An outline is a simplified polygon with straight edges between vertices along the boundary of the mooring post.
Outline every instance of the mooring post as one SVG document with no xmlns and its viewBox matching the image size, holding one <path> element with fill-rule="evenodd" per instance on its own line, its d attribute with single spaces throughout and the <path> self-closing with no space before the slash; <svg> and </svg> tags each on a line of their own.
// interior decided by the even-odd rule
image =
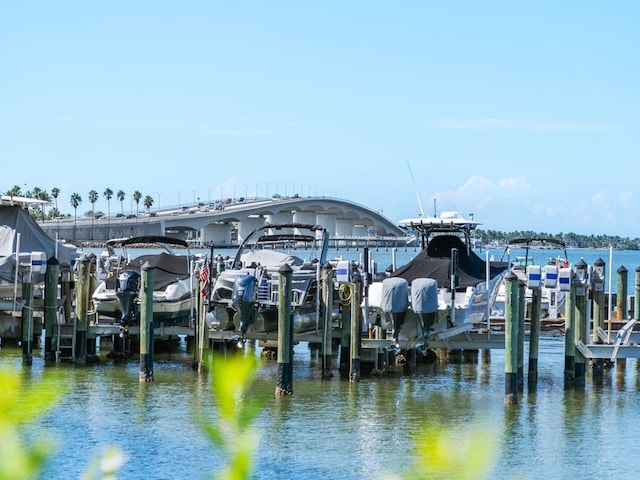
<svg viewBox="0 0 640 480">
<path fill-rule="evenodd" d="M 44 356 L 45 360 L 55 360 L 55 355 L 52 349 L 52 342 L 55 332 L 54 332 L 57 321 L 57 303 L 59 272 L 60 268 L 58 260 L 52 256 L 47 262 L 47 270 L 45 274 L 44 305 L 44 319 L 45 329 Z"/>
<path fill-rule="evenodd" d="M 88 327 L 91 323 L 90 319 L 93 317 L 94 321 L 97 316 L 97 313 L 89 308 L 91 304 L 91 296 L 97 287 L 97 259 L 89 257 L 91 260 L 89 268 L 89 286 L 87 292 L 87 339 L 86 354 L 87 352 L 86 361 L 97 361 L 97 341 L 95 333 Z"/>
<path fill-rule="evenodd" d="M 576 273 L 575 278 L 576 282 L 575 291 L 575 316 L 574 323 L 575 327 L 574 334 L 574 340 L 576 346 L 579 342 L 586 343 L 587 315 L 587 307 L 586 286 L 588 278 L 587 272 L 588 266 L 582 257 L 575 265 L 575 269 Z M 586 359 L 580 350 L 575 348 L 575 385 L 580 386 L 585 386 Z"/>
<path fill-rule="evenodd" d="M 139 360 L 139 382 L 154 382 L 154 377 L 153 367 L 154 363 L 153 355 L 154 351 L 153 301 L 153 291 L 155 268 L 147 261 L 141 267 L 140 306 L 140 318 L 139 349 L 140 353 Z"/>
<path fill-rule="evenodd" d="M 619 321 L 627 319 L 627 287 L 628 271 L 624 266 L 620 266 L 617 271 L 617 296 L 616 300 L 617 318 Z"/>
<path fill-rule="evenodd" d="M 525 323 L 527 307 L 526 292 L 526 283 L 519 279 L 518 284 L 518 313 L 517 317 L 518 321 L 517 352 L 517 382 L 518 388 L 522 389 L 524 385 L 524 356 L 525 334 Z"/>
<path fill-rule="evenodd" d="M 362 280 L 360 274 L 356 272 L 353 276 L 352 286 L 351 310 L 350 341 L 350 363 L 349 378 L 350 382 L 358 382 L 360 379 L 361 367 L 360 363 L 361 351 L 362 335 L 360 307 L 362 295 Z"/>
<path fill-rule="evenodd" d="M 565 306 L 565 369 L 564 374 L 565 384 L 573 384 L 575 377 L 575 299 L 576 285 L 573 278 L 575 273 L 571 272 L 571 277 L 569 290 L 566 295 Z"/>
<path fill-rule="evenodd" d="M 22 347 L 23 361 L 28 365 L 32 365 L 33 337 L 33 294 L 31 269 L 27 269 L 23 269 L 22 286 L 22 297 L 24 301 L 24 305 L 22 309 L 22 320 L 21 324 L 22 336 Z M 20 268 L 20 265 L 16 265 L 16 268 Z"/>
<path fill-rule="evenodd" d="M 277 361 L 278 365 L 277 382 L 275 393 L 280 396 L 293 394 L 293 366 L 292 362 L 293 352 L 293 320 L 291 314 L 292 284 L 292 269 L 287 263 L 279 269 L 278 310 L 278 342 Z"/>
<path fill-rule="evenodd" d="M 350 339 L 351 325 L 351 303 L 353 299 L 351 292 L 351 284 L 346 283 L 341 284 L 339 292 L 340 302 L 341 333 L 340 340 L 339 369 L 341 374 L 345 375 L 350 371 L 349 360 Z M 347 297 L 342 292 L 346 291 L 350 292 Z"/>
<path fill-rule="evenodd" d="M 76 350 L 75 359 L 78 361 L 86 361 L 87 332 L 88 330 L 88 308 L 90 281 L 90 259 L 84 253 L 77 262 L 77 273 L 78 279 L 76 301 Z"/>
<path fill-rule="evenodd" d="M 529 350 L 528 377 L 527 377 L 529 389 L 536 386 L 538 374 L 538 361 L 539 341 L 541 318 L 541 287 L 532 288 L 532 299 L 530 313 L 530 327 Z"/>
<path fill-rule="evenodd" d="M 518 388 L 517 381 L 518 333 L 519 319 L 518 321 L 519 310 L 518 287 L 518 278 L 516 274 L 511 271 L 504 277 L 505 291 L 505 404 L 518 404 L 517 393 Z"/>
<path fill-rule="evenodd" d="M 322 357 L 322 378 L 333 377 L 332 368 L 332 325 L 333 303 L 334 299 L 333 294 L 333 269 L 330 263 L 327 262 L 322 268 L 321 272 L 322 292 L 322 312 L 323 316 Z"/>
<path fill-rule="evenodd" d="M 597 331 L 604 331 L 604 314 L 606 309 L 604 285 L 605 279 L 605 262 L 599 257 L 594 263 L 591 279 L 592 299 L 593 310 L 592 308 L 593 323 L 591 335 L 591 341 L 595 344 L 602 344 L 602 340 Z M 602 375 L 604 366 L 604 359 L 600 358 L 596 358 L 592 360 L 592 369 L 595 375 Z"/>
</svg>

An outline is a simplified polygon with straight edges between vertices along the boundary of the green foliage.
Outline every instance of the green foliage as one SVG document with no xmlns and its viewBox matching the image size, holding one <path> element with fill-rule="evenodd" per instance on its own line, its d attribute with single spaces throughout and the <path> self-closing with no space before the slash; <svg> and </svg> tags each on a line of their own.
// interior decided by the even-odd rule
<svg viewBox="0 0 640 480">
<path fill-rule="evenodd" d="M 42 380 L 30 385 L 25 385 L 20 374 L 10 369 L 0 370 L 0 480 L 7 480 L 32 478 L 40 471 L 53 446 L 47 439 L 39 439 L 32 444 L 27 445 L 22 442 L 19 433 L 19 427 L 32 422 L 52 406 L 63 394 L 65 390 L 64 384 L 54 375 L 45 375 Z"/>
<path fill-rule="evenodd" d="M 221 479 L 237 480 L 249 478 L 252 471 L 252 459 L 259 442 L 259 435 L 251 426 L 262 405 L 259 400 L 247 398 L 247 392 L 255 377 L 257 369 L 255 357 L 238 355 L 227 357 L 214 357 L 211 367 L 212 383 L 212 394 L 217 400 L 217 421 L 205 421 L 203 427 L 207 435 L 216 446 L 222 449 L 227 458 L 227 466 L 215 477 Z"/>
</svg>

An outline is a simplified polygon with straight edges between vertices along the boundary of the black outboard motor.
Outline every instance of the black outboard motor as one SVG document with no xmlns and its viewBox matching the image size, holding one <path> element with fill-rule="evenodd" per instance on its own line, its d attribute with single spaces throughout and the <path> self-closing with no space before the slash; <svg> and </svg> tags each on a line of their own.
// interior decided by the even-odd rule
<svg viewBox="0 0 640 480">
<path fill-rule="evenodd" d="M 136 322 L 138 318 L 139 310 L 137 299 L 139 294 L 140 284 L 140 271 L 126 269 L 122 271 L 118 276 L 118 286 L 116 290 L 116 295 L 119 301 L 122 314 L 121 323 L 125 329 Z"/>
<path fill-rule="evenodd" d="M 239 316 L 240 322 L 239 328 L 242 334 L 245 335 L 249 327 L 254 321 L 255 315 L 254 303 L 256 298 L 256 290 L 257 278 L 251 275 L 243 275 L 236 278 L 233 288 L 232 297 L 232 306 Z"/>
</svg>

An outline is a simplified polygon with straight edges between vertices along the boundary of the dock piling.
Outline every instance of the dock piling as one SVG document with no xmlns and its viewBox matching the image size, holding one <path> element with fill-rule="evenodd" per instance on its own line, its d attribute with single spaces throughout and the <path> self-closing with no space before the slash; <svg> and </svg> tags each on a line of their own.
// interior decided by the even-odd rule
<svg viewBox="0 0 640 480">
<path fill-rule="evenodd" d="M 332 377 L 332 323 L 333 303 L 334 299 L 333 294 L 333 267 L 328 263 L 323 266 L 321 272 L 322 280 L 322 312 L 323 316 L 322 353 L 322 378 Z"/>
<path fill-rule="evenodd" d="M 60 268 L 59 262 L 55 257 L 51 257 L 47 262 L 47 270 L 45 274 L 44 305 L 44 324 L 45 328 L 44 355 L 45 360 L 55 360 L 55 354 L 52 348 L 52 344 L 55 326 L 57 321 L 57 291 Z"/>
<path fill-rule="evenodd" d="M 518 329 L 519 325 L 518 314 L 519 307 L 518 288 L 518 278 L 515 273 L 510 272 L 504 277 L 505 287 L 505 404 L 518 404 L 517 393 L 518 388 L 517 381 L 518 338 Z"/>
<path fill-rule="evenodd" d="M 529 357 L 527 381 L 530 389 L 535 388 L 537 382 L 538 372 L 538 363 L 539 341 L 541 318 L 541 288 L 537 287 L 538 288 L 532 288 L 532 299 L 530 313 L 530 327 L 529 350 Z"/>
<path fill-rule="evenodd" d="M 278 367 L 276 388 L 275 392 L 277 396 L 293 395 L 293 366 L 292 362 L 293 350 L 293 319 L 291 313 L 292 285 L 292 269 L 287 263 L 279 269 L 278 299 L 278 344 L 277 359 Z"/>
<path fill-rule="evenodd" d="M 140 306 L 140 321 L 139 348 L 140 352 L 139 359 L 139 382 L 154 382 L 154 361 L 153 357 L 154 351 L 153 299 L 153 286 L 154 282 L 155 268 L 147 261 L 141 267 Z"/>
<path fill-rule="evenodd" d="M 349 378 L 350 382 L 357 382 L 360 380 L 361 368 L 360 359 L 362 339 L 361 324 L 361 309 L 360 309 L 362 293 L 362 280 L 359 274 L 356 273 L 353 277 L 351 287 L 352 292 L 351 299 L 351 312 L 350 335 L 350 363 Z"/>
</svg>

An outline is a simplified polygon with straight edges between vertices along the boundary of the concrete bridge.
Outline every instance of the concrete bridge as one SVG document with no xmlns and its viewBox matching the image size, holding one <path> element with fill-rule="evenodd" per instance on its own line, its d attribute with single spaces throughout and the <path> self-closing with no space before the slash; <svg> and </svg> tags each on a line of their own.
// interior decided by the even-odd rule
<svg viewBox="0 0 640 480">
<path fill-rule="evenodd" d="M 126 215 L 114 215 L 97 219 L 84 217 L 75 219 L 48 220 L 39 224 L 50 236 L 82 242 L 94 241 L 101 242 L 114 238 L 147 235 L 167 235 L 184 239 L 196 245 L 234 246 L 240 243 L 250 232 L 266 223 L 289 223 L 293 222 L 319 224 L 328 229 L 335 244 L 339 246 L 341 241 L 346 246 L 356 243 L 404 244 L 406 239 L 402 230 L 395 224 L 377 212 L 347 200 L 325 197 L 285 197 L 275 196 L 271 198 L 243 199 L 194 204 L 182 207 L 158 209 Z"/>
</svg>

